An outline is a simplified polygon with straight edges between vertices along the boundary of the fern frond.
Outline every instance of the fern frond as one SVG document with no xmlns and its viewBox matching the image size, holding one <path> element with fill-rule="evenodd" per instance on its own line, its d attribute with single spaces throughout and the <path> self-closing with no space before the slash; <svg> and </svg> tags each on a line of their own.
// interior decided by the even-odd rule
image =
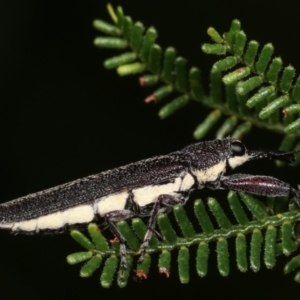
<svg viewBox="0 0 300 300">
<path fill-rule="evenodd" d="M 99 47 L 118 48 L 131 48 L 131 51 L 108 59 L 104 62 L 104 66 L 109 69 L 117 69 L 118 74 L 122 76 L 141 72 L 145 70 L 149 71 L 154 75 L 146 75 L 140 78 L 140 84 L 143 86 L 156 84 L 160 79 L 165 84 L 152 94 L 145 99 L 146 103 L 159 101 L 176 91 L 183 94 L 164 106 L 159 112 L 159 117 L 164 118 L 170 115 L 180 108 L 186 105 L 191 98 L 198 100 L 203 97 L 203 89 L 200 80 L 200 71 L 196 68 L 191 68 L 188 76 L 187 63 L 186 59 L 176 56 L 176 52 L 174 48 L 170 47 L 163 51 L 161 47 L 155 43 L 157 36 L 156 30 L 152 27 L 146 30 L 143 24 L 139 22 L 133 23 L 130 17 L 124 15 L 120 6 L 116 9 L 117 21 L 116 26 L 112 25 L 110 30 L 107 30 L 108 24 L 101 20 L 94 21 L 94 27 L 99 30 L 107 34 L 114 35 L 118 35 L 121 37 L 99 37 L 95 39 L 94 44 Z"/>
<path fill-rule="evenodd" d="M 212 69 L 211 73 L 218 73 L 223 72 L 221 77 L 224 84 L 228 86 L 233 85 L 238 96 L 245 96 L 244 103 L 248 108 L 255 109 L 251 114 L 252 118 L 262 119 L 267 119 L 270 124 L 270 129 L 287 134 L 296 133 L 299 137 L 300 120 L 299 116 L 300 108 L 299 102 L 300 98 L 300 76 L 294 80 L 295 74 L 295 69 L 291 66 L 284 67 L 280 57 L 273 57 L 274 47 L 270 43 L 263 46 L 258 54 L 259 45 L 257 41 L 249 41 L 247 46 L 247 38 L 245 34 L 241 29 L 241 25 L 238 20 L 234 20 L 231 25 L 229 32 L 223 34 L 223 38 L 214 28 L 208 28 L 208 32 L 215 44 L 205 44 L 201 47 L 205 53 L 210 54 L 226 55 L 226 57 L 215 63 Z M 279 116 L 279 109 L 282 109 L 283 116 Z M 236 70 L 229 70 L 233 68 Z"/>
<path fill-rule="evenodd" d="M 272 44 L 266 44 L 258 54 L 259 43 L 255 41 L 251 41 L 247 44 L 246 34 L 241 30 L 240 21 L 233 20 L 230 31 L 222 36 L 213 28 L 208 28 L 208 33 L 213 40 L 214 44 L 204 44 L 201 49 L 208 54 L 227 55 L 212 66 L 210 77 L 210 94 L 205 96 L 201 80 L 201 72 L 197 67 L 188 68 L 186 58 L 178 57 L 174 48 L 170 47 L 164 50 L 156 43 L 157 33 L 153 27 L 146 29 L 141 22 L 133 22 L 131 18 L 125 15 L 121 7 L 117 7 L 113 18 L 115 25 L 109 24 L 101 20 L 94 20 L 94 27 L 111 37 L 99 37 L 95 39 L 94 44 L 102 48 L 130 49 L 129 51 L 106 60 L 103 65 L 109 69 L 116 69 L 120 76 L 148 71 L 149 74 L 142 75 L 139 80 L 142 86 L 149 86 L 161 82 L 162 86 L 158 88 L 145 99 L 146 103 L 163 101 L 166 97 L 174 97 L 171 101 L 160 109 L 158 114 L 162 118 L 166 118 L 187 104 L 191 99 L 213 110 L 194 131 L 194 139 L 201 139 L 219 123 L 223 122 L 217 131 L 216 136 L 221 139 L 229 134 L 236 138 L 240 138 L 251 130 L 252 126 L 268 129 L 286 135 L 292 135 L 295 139 L 289 139 L 289 143 L 283 141 L 281 147 L 290 150 L 294 149 L 299 137 L 300 120 L 299 116 L 300 108 L 300 77 L 294 82 L 295 69 L 291 66 L 283 68 L 281 59 L 277 57 L 271 59 L 274 51 Z M 110 13 L 114 12 L 110 4 L 108 8 Z M 283 109 L 283 116 L 279 115 L 279 109 Z M 228 71 L 234 67 L 235 71 Z M 175 92 L 178 96 L 173 96 Z"/>
<path fill-rule="evenodd" d="M 195 268 L 200 277 L 206 276 L 208 271 L 209 244 L 216 244 L 218 272 L 223 276 L 228 276 L 230 272 L 230 261 L 228 244 L 234 241 L 235 247 L 237 268 L 242 272 L 248 271 L 249 267 L 256 272 L 261 269 L 261 253 L 263 253 L 263 263 L 268 268 L 273 268 L 276 263 L 276 257 L 283 254 L 287 256 L 299 249 L 299 236 L 296 225 L 300 217 L 300 211 L 294 205 L 290 205 L 290 210 L 286 212 L 280 208 L 279 202 L 286 204 L 286 200 L 269 201 L 267 206 L 252 196 L 242 193 L 229 192 L 228 197 L 229 205 L 232 215 L 228 216 L 215 198 L 210 198 L 206 205 L 201 199 L 194 202 L 194 212 L 199 224 L 189 219 L 183 207 L 179 205 L 175 206 L 173 211 L 177 224 L 172 224 L 167 215 L 163 214 L 159 215 L 157 223 L 164 240 L 159 242 L 156 237 L 152 238 L 144 260 L 142 264 L 135 266 L 134 260 L 147 229 L 143 221 L 139 219 L 133 219 L 130 227 L 126 221 L 118 222 L 118 227 L 128 245 L 127 256 L 127 268 L 124 281 L 120 281 L 120 272 L 118 272 L 119 250 L 118 243 L 108 243 L 96 224 L 89 224 L 88 229 L 91 240 L 78 231 L 72 231 L 71 236 L 87 251 L 74 253 L 67 257 L 68 263 L 73 264 L 88 261 L 81 269 L 80 276 L 85 277 L 91 276 L 97 268 L 101 268 L 100 284 L 104 287 L 110 287 L 113 281 L 116 274 L 119 287 L 125 287 L 134 268 L 137 276 L 147 278 L 154 253 L 159 253 L 158 271 L 168 277 L 173 275 L 176 271 L 171 269 L 171 251 L 178 251 L 177 258 L 177 270 L 181 283 L 188 283 L 190 276 L 190 247 L 197 247 L 197 256 L 194 262 Z M 300 259 L 297 255 L 285 267 L 286 274 L 300 267 Z M 193 226 L 200 226 L 202 233 L 197 233 Z M 212 222 L 212 218 L 216 220 L 217 226 Z M 179 233 L 174 227 L 181 228 Z"/>
</svg>

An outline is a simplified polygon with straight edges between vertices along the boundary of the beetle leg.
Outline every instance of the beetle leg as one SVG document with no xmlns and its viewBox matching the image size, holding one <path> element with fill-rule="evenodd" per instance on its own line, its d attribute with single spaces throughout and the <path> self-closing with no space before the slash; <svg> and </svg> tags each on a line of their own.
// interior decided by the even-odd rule
<svg viewBox="0 0 300 300">
<path fill-rule="evenodd" d="M 138 264 L 139 264 L 143 261 L 147 247 L 148 247 L 150 239 L 151 239 L 152 235 L 156 233 L 155 227 L 157 218 L 159 214 L 166 211 L 169 207 L 173 207 L 174 205 L 182 203 L 183 204 L 185 203 L 185 199 L 181 197 L 177 197 L 167 194 L 161 194 L 163 195 L 159 195 L 157 201 L 155 202 L 151 212 L 150 217 L 148 223 L 148 229 L 144 237 L 143 243 L 142 244 L 138 252 L 140 256 L 138 260 Z"/>
<path fill-rule="evenodd" d="M 107 213 L 104 217 L 106 223 L 112 234 L 119 240 L 120 244 L 120 266 L 121 282 L 124 278 L 124 273 L 127 268 L 126 253 L 126 242 L 124 238 L 117 227 L 115 223 L 122 220 L 133 217 L 134 215 L 132 211 L 126 210 L 122 210 L 118 211 L 113 211 L 109 213 Z"/>
<path fill-rule="evenodd" d="M 163 241 L 164 239 L 165 238 L 161 235 L 163 234 L 160 234 L 155 228 L 152 232 L 155 237 L 160 241 Z"/>
<path fill-rule="evenodd" d="M 236 191 L 249 192 L 247 193 L 265 196 L 273 196 L 277 197 L 282 196 L 288 196 L 295 199 L 296 203 L 300 206 L 300 196 L 299 192 L 294 189 L 288 184 L 276 178 L 267 176 L 258 176 L 243 174 L 237 174 L 229 176 L 224 176 L 220 178 L 220 188 L 224 189 L 228 189 Z"/>
<path fill-rule="evenodd" d="M 102 224 L 104 228 L 108 227 L 113 235 L 119 240 L 120 244 L 120 268 L 121 280 L 125 279 L 124 278 L 124 272 L 127 268 L 126 255 L 126 242 L 116 225 L 116 223 L 122 220 L 128 219 L 133 217 L 139 214 L 140 212 L 139 206 L 134 202 L 133 197 L 132 191 L 128 191 L 128 196 L 124 210 L 118 210 L 112 211 L 104 215 L 104 224 Z"/>
<path fill-rule="evenodd" d="M 134 215 L 140 215 L 140 208 L 138 204 L 134 201 L 134 196 L 132 191 L 128 191 L 128 196 L 125 207 L 123 208 L 126 210 L 132 211 Z"/>
</svg>

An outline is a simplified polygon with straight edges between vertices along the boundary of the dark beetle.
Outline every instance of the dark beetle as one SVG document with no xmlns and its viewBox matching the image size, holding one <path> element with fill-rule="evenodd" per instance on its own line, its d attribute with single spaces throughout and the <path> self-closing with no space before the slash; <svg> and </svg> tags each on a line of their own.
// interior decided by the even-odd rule
<svg viewBox="0 0 300 300">
<path fill-rule="evenodd" d="M 216 140 L 197 143 L 186 147 L 180 151 L 140 161 L 81 179 L 11 201 L 0 205 L 0 228 L 6 229 L 20 233 L 36 233 L 46 231 L 59 231 L 67 226 L 71 226 L 88 223 L 102 219 L 121 243 L 121 270 L 126 270 L 126 250 L 125 241 L 115 225 L 116 222 L 136 216 L 142 217 L 149 216 L 148 229 L 141 246 L 139 262 L 142 261 L 150 239 L 155 229 L 156 220 L 159 213 L 164 212 L 169 212 L 174 205 L 185 203 L 194 189 L 201 189 L 206 187 L 210 189 L 223 189 L 247 192 L 252 194 L 268 196 L 289 196 L 300 206 L 300 194 L 288 184 L 273 177 L 239 174 L 224 176 L 225 172 L 251 160 L 265 158 L 281 160 L 289 163 L 294 161 L 294 153 L 298 153 L 300 150 L 292 152 L 250 151 L 239 141 L 229 137 L 222 140 Z"/>
</svg>

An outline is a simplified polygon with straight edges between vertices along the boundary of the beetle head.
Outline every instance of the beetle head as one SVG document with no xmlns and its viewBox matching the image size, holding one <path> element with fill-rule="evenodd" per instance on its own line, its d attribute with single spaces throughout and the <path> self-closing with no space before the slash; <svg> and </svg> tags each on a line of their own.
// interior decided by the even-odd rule
<svg viewBox="0 0 300 300">
<path fill-rule="evenodd" d="M 222 140 L 215 140 L 196 143 L 186 147 L 182 151 L 191 156 L 191 169 L 204 170 L 218 166 L 219 173 L 224 173 L 227 168 L 233 169 L 240 165 L 244 164 L 245 162 L 257 159 L 268 158 L 274 160 L 280 160 L 289 163 L 295 161 L 294 154 L 300 152 L 299 150 L 289 152 L 277 151 L 248 150 L 242 142 L 230 137 L 228 137 Z"/>
<path fill-rule="evenodd" d="M 224 170 L 221 171 L 225 173 L 226 167 L 234 168 L 239 165 L 251 159 L 252 157 L 248 152 L 245 146 L 239 141 L 229 137 L 222 140 L 217 140 L 201 142 L 196 144 L 191 145 L 183 149 L 182 151 L 191 156 L 191 167 L 200 170 L 204 170 L 219 165 L 219 171 L 222 164 Z"/>
<path fill-rule="evenodd" d="M 246 148 L 240 141 L 236 140 L 232 140 L 231 145 L 231 156 L 228 160 L 229 164 L 233 169 L 237 166 L 242 164 L 247 161 L 266 158 L 273 160 L 278 160 L 283 161 L 287 163 L 291 163 L 295 161 L 295 156 L 293 155 L 300 152 L 300 150 L 290 151 L 291 152 L 277 151 L 255 150 L 247 150 Z"/>
</svg>

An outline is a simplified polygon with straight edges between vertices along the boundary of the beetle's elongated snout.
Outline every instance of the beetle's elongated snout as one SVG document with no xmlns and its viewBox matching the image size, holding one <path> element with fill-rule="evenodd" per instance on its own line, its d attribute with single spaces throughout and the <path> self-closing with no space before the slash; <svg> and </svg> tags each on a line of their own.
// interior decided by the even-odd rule
<svg viewBox="0 0 300 300">
<path fill-rule="evenodd" d="M 295 161 L 295 154 L 300 153 L 300 148 L 299 150 L 287 152 L 281 151 L 273 151 L 253 150 L 248 150 L 249 160 L 253 160 L 257 159 L 268 158 L 274 160 L 278 160 L 283 161 L 287 163 L 291 163 Z"/>
</svg>

